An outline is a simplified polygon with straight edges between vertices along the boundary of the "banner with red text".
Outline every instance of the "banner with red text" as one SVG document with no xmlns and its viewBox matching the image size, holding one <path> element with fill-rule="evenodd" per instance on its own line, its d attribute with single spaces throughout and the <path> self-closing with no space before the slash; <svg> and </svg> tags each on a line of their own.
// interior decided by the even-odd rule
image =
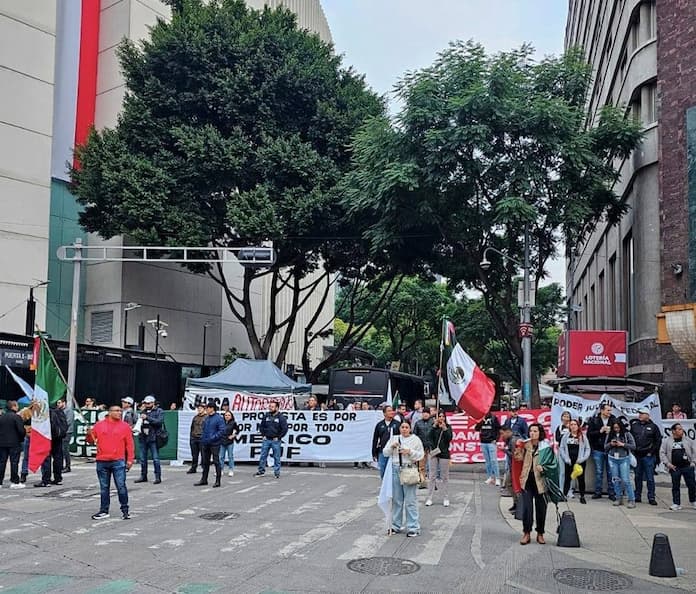
<svg viewBox="0 0 696 594">
<path fill-rule="evenodd" d="M 267 411 L 269 402 L 276 402 L 281 410 L 295 410 L 295 404 L 293 394 L 258 394 L 228 390 L 202 388 L 204 389 L 187 388 L 185 392 L 183 410 L 194 410 L 198 404 L 206 404 L 213 400 L 219 409 L 224 404 L 228 404 L 233 411 Z"/>
</svg>

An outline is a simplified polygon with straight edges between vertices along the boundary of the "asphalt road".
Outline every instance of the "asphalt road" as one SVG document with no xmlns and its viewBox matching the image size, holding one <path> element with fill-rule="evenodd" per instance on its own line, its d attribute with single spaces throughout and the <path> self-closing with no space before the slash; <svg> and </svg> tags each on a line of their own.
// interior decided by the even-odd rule
<svg viewBox="0 0 696 594">
<path fill-rule="evenodd" d="M 177 592 L 195 594 L 209 592 L 267 593 L 278 592 L 510 592 L 581 592 L 587 589 L 564 585 L 577 579 L 575 570 L 599 569 L 569 556 L 552 544 L 519 546 L 519 535 L 500 516 L 497 488 L 484 485 L 480 472 L 459 467 L 451 473 L 450 507 L 444 508 L 439 497 L 431 508 L 423 506 L 426 491 L 420 490 L 422 536 L 386 535 L 384 516 L 376 504 L 379 483 L 377 471 L 342 465 L 285 468 L 277 481 L 270 472 L 263 478 L 253 478 L 253 465 L 238 465 L 234 477 L 224 477 L 222 488 L 192 486 L 198 476 L 186 474 L 187 467 L 163 467 L 163 483 L 132 484 L 138 472 L 130 472 L 131 521 L 121 520 L 114 491 L 110 519 L 96 522 L 90 518 L 100 505 L 94 465 L 75 461 L 62 486 L 18 490 L 0 489 L 0 593 L 68 592 L 73 593 Z M 626 592 L 676 592 L 634 579 Z M 555 521 L 549 512 L 548 533 L 555 531 Z M 350 568 L 351 561 L 367 558 L 354 569 Z M 206 519 L 205 514 L 220 514 L 224 519 Z M 399 575 L 373 575 L 400 571 Z"/>
</svg>

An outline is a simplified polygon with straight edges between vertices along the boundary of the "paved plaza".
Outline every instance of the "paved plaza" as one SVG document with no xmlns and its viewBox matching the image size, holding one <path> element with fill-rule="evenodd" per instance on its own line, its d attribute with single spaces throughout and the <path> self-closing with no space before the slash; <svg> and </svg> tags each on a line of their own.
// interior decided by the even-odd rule
<svg viewBox="0 0 696 594">
<path fill-rule="evenodd" d="M 551 506 L 547 524 L 547 545 L 519 546 L 520 523 L 510 518 L 508 498 L 499 499 L 497 488 L 484 485 L 481 470 L 477 466 L 456 467 L 451 476 L 450 508 L 443 507 L 437 496 L 432 507 L 423 506 L 426 491 L 420 490 L 422 536 L 386 535 L 384 518 L 376 503 L 379 481 L 377 471 L 343 465 L 287 467 L 278 481 L 270 474 L 254 479 L 254 465 L 238 465 L 234 477 L 224 477 L 222 488 L 192 486 L 198 476 L 185 474 L 188 467 L 164 466 L 162 485 L 132 483 L 137 474 L 129 473 L 132 521 L 121 520 L 114 491 L 110 519 L 96 522 L 89 517 L 98 510 L 99 498 L 94 464 L 76 461 L 60 487 L 0 490 L 0 594 L 60 592 L 81 593 L 171 592 L 184 593 L 229 592 L 251 593 L 294 592 L 455 592 L 496 593 L 583 592 L 588 579 L 602 590 L 654 593 L 696 590 L 696 548 L 688 544 L 695 534 L 696 511 L 669 512 L 664 477 L 658 490 L 660 507 L 640 506 L 634 511 L 611 507 L 606 499 L 581 506 L 573 500 L 570 507 L 576 512 L 583 549 L 563 549 L 555 546 L 555 521 Z M 650 578 L 647 574 L 652 534 L 658 531 L 669 533 L 677 566 L 687 569 L 685 576 L 673 579 Z"/>
</svg>

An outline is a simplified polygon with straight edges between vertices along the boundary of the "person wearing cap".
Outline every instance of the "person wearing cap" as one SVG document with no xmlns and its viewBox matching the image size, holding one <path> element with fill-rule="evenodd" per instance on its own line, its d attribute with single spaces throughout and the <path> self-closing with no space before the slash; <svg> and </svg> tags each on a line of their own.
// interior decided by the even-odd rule
<svg viewBox="0 0 696 594">
<path fill-rule="evenodd" d="M 97 467 L 97 474 L 100 485 L 100 510 L 91 516 L 93 520 L 100 520 L 109 518 L 110 496 L 110 483 L 113 478 L 117 491 L 123 520 L 130 520 L 129 503 L 126 482 L 126 472 L 131 468 L 134 461 L 134 443 L 131 427 L 122 420 L 122 409 L 115 405 L 109 408 L 107 416 L 92 427 L 87 434 L 87 443 L 96 443 L 97 447 L 96 463 Z"/>
<path fill-rule="evenodd" d="M 635 455 L 637 462 L 635 470 L 635 502 L 641 502 L 643 479 L 647 480 L 647 489 L 648 501 L 650 505 L 657 505 L 655 491 L 654 472 L 657 458 L 659 455 L 662 439 L 660 430 L 650 417 L 650 412 L 648 408 L 642 406 L 638 411 L 638 419 L 632 420 L 630 430 L 636 443 Z"/>
<path fill-rule="evenodd" d="M 131 428 L 135 425 L 136 421 L 136 415 L 133 409 L 134 400 L 130 397 L 125 397 L 121 399 L 122 415 L 122 420 L 128 424 Z"/>
<path fill-rule="evenodd" d="M 503 428 L 508 427 L 512 430 L 512 437 L 519 439 L 528 439 L 528 425 L 524 418 L 520 417 L 518 413 L 519 409 L 518 405 L 514 404 L 510 408 L 510 415 L 503 424 Z"/>
<path fill-rule="evenodd" d="M 221 466 L 219 456 L 219 451 L 225 435 L 225 423 L 223 419 L 217 412 L 217 406 L 213 401 L 209 401 L 206 407 L 206 417 L 203 424 L 201 439 L 201 456 L 202 472 L 201 479 L 193 486 L 203 486 L 208 484 L 208 476 L 212 457 L 215 468 L 216 478 L 213 487 L 220 487 L 221 473 Z"/>
<path fill-rule="evenodd" d="M 148 452 L 152 459 L 154 469 L 155 477 L 153 484 L 157 484 L 161 483 L 161 467 L 156 437 L 164 422 L 164 413 L 160 407 L 156 405 L 156 400 L 153 395 L 149 395 L 144 398 L 141 411 L 140 419 L 142 420 L 141 431 L 139 436 L 141 476 L 133 482 L 138 483 L 148 482 Z"/>
</svg>

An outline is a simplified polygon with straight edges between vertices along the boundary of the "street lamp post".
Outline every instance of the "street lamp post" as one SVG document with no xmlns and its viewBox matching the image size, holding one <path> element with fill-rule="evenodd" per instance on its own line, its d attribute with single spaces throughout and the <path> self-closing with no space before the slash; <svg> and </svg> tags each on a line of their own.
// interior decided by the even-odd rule
<svg viewBox="0 0 696 594">
<path fill-rule="evenodd" d="M 496 253 L 520 267 L 523 271 L 522 301 L 518 305 L 522 312 L 520 330 L 523 360 L 522 369 L 522 396 L 527 405 L 531 406 L 532 378 L 532 367 L 531 363 L 532 349 L 531 300 L 530 271 L 530 254 L 528 229 L 525 225 L 524 244 L 524 262 L 520 262 L 495 248 L 489 246 L 485 248 L 480 266 L 484 271 L 490 269 L 491 263 L 487 258 L 487 253 L 491 251 Z"/>
<path fill-rule="evenodd" d="M 36 303 L 34 297 L 34 289 L 49 284 L 50 280 L 38 282 L 38 283 L 29 287 L 29 297 L 27 302 L 26 313 L 25 335 L 29 336 L 33 336 L 34 334 L 35 317 Z"/>
<path fill-rule="evenodd" d="M 124 345 L 124 349 L 128 349 L 128 344 L 127 340 L 128 336 L 127 332 L 128 328 L 128 312 L 135 309 L 141 307 L 141 305 L 133 302 L 129 302 L 124 308 L 124 341 L 123 339 Z"/>
<path fill-rule="evenodd" d="M 157 314 L 156 319 L 151 320 L 147 320 L 147 323 L 152 325 L 152 326 L 155 331 L 155 362 L 158 358 L 159 343 L 160 335 L 163 339 L 167 337 L 167 330 L 168 324 L 160 319 L 160 314 Z"/>
</svg>

